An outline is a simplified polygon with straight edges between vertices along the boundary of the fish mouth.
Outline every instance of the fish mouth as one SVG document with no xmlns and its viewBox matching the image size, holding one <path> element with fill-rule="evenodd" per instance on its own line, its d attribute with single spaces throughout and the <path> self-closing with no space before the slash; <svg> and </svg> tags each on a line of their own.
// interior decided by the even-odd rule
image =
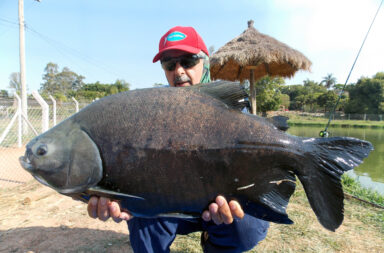
<svg viewBox="0 0 384 253">
<path fill-rule="evenodd" d="M 69 188 L 59 188 L 55 187 L 50 184 L 43 178 L 40 175 L 36 174 L 36 169 L 32 164 L 28 157 L 26 156 L 21 156 L 20 158 L 19 156 L 19 161 L 22 167 L 29 172 L 30 172 L 33 177 L 40 183 L 51 188 L 60 193 L 65 194 L 77 193 L 82 192 L 89 187 L 87 186 L 76 186 Z"/>
<path fill-rule="evenodd" d="M 34 166 L 32 165 L 30 160 L 29 160 L 28 156 L 21 156 L 20 158 L 19 156 L 19 161 L 21 165 L 23 168 L 31 173 L 35 170 Z"/>
</svg>

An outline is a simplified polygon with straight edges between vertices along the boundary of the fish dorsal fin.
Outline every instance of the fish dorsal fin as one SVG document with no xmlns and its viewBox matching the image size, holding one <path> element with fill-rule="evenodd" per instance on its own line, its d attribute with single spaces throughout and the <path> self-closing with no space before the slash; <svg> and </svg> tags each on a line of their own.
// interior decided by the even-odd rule
<svg viewBox="0 0 384 253">
<path fill-rule="evenodd" d="M 241 110 L 247 106 L 249 109 L 248 95 L 245 90 L 243 86 L 241 86 L 239 82 L 219 81 L 203 84 L 199 84 L 184 88 L 189 89 L 210 95 L 212 97 L 217 99 L 221 101 L 231 108 Z"/>
<path fill-rule="evenodd" d="M 279 116 L 275 116 L 268 118 L 266 118 L 266 120 L 273 124 L 275 127 L 282 131 L 286 131 L 289 127 L 288 122 L 289 118 L 285 116 L 277 115 Z"/>
</svg>

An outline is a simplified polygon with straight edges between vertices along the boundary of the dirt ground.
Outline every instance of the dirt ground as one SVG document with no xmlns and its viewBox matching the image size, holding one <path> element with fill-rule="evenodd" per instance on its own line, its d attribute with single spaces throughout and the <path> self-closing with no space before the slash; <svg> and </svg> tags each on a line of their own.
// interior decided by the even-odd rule
<svg viewBox="0 0 384 253">
<path fill-rule="evenodd" d="M 21 167 L 18 158 L 24 154 L 25 150 L 24 146 L 20 148 L 14 147 L 0 147 L 0 189 L 16 186 L 29 181 L 32 179 L 32 176 Z"/>
<path fill-rule="evenodd" d="M 31 181 L 25 185 L 0 190 L 0 252 L 132 252 L 129 241 L 127 226 L 124 221 L 118 224 L 111 221 L 103 222 L 89 218 L 86 211 L 86 205 L 80 202 L 59 194 L 47 187 L 41 185 L 35 181 Z"/>
</svg>

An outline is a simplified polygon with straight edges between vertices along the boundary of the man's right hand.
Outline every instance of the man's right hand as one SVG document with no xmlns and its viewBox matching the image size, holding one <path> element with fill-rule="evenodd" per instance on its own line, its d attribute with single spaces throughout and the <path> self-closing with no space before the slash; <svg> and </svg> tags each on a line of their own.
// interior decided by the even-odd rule
<svg viewBox="0 0 384 253">
<path fill-rule="evenodd" d="M 89 216 L 93 218 L 98 218 L 103 221 L 107 220 L 111 217 L 114 221 L 118 223 L 122 221 L 122 220 L 126 220 L 126 221 L 130 220 L 133 216 L 127 212 L 122 210 L 118 202 L 109 199 L 104 197 L 100 197 L 92 196 L 88 202 L 88 206 L 87 208 Z"/>
</svg>

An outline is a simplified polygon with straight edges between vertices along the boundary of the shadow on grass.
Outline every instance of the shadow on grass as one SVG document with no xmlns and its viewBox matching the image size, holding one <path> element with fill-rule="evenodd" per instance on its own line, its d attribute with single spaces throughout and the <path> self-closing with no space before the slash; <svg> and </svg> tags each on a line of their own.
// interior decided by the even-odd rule
<svg viewBox="0 0 384 253">
<path fill-rule="evenodd" d="M 118 233 L 111 231 L 83 228 L 71 228 L 64 226 L 58 227 L 30 227 L 5 230 L 0 230 L 0 252 L 40 252 L 133 252 L 130 245 L 129 238 L 126 234 Z"/>
</svg>

